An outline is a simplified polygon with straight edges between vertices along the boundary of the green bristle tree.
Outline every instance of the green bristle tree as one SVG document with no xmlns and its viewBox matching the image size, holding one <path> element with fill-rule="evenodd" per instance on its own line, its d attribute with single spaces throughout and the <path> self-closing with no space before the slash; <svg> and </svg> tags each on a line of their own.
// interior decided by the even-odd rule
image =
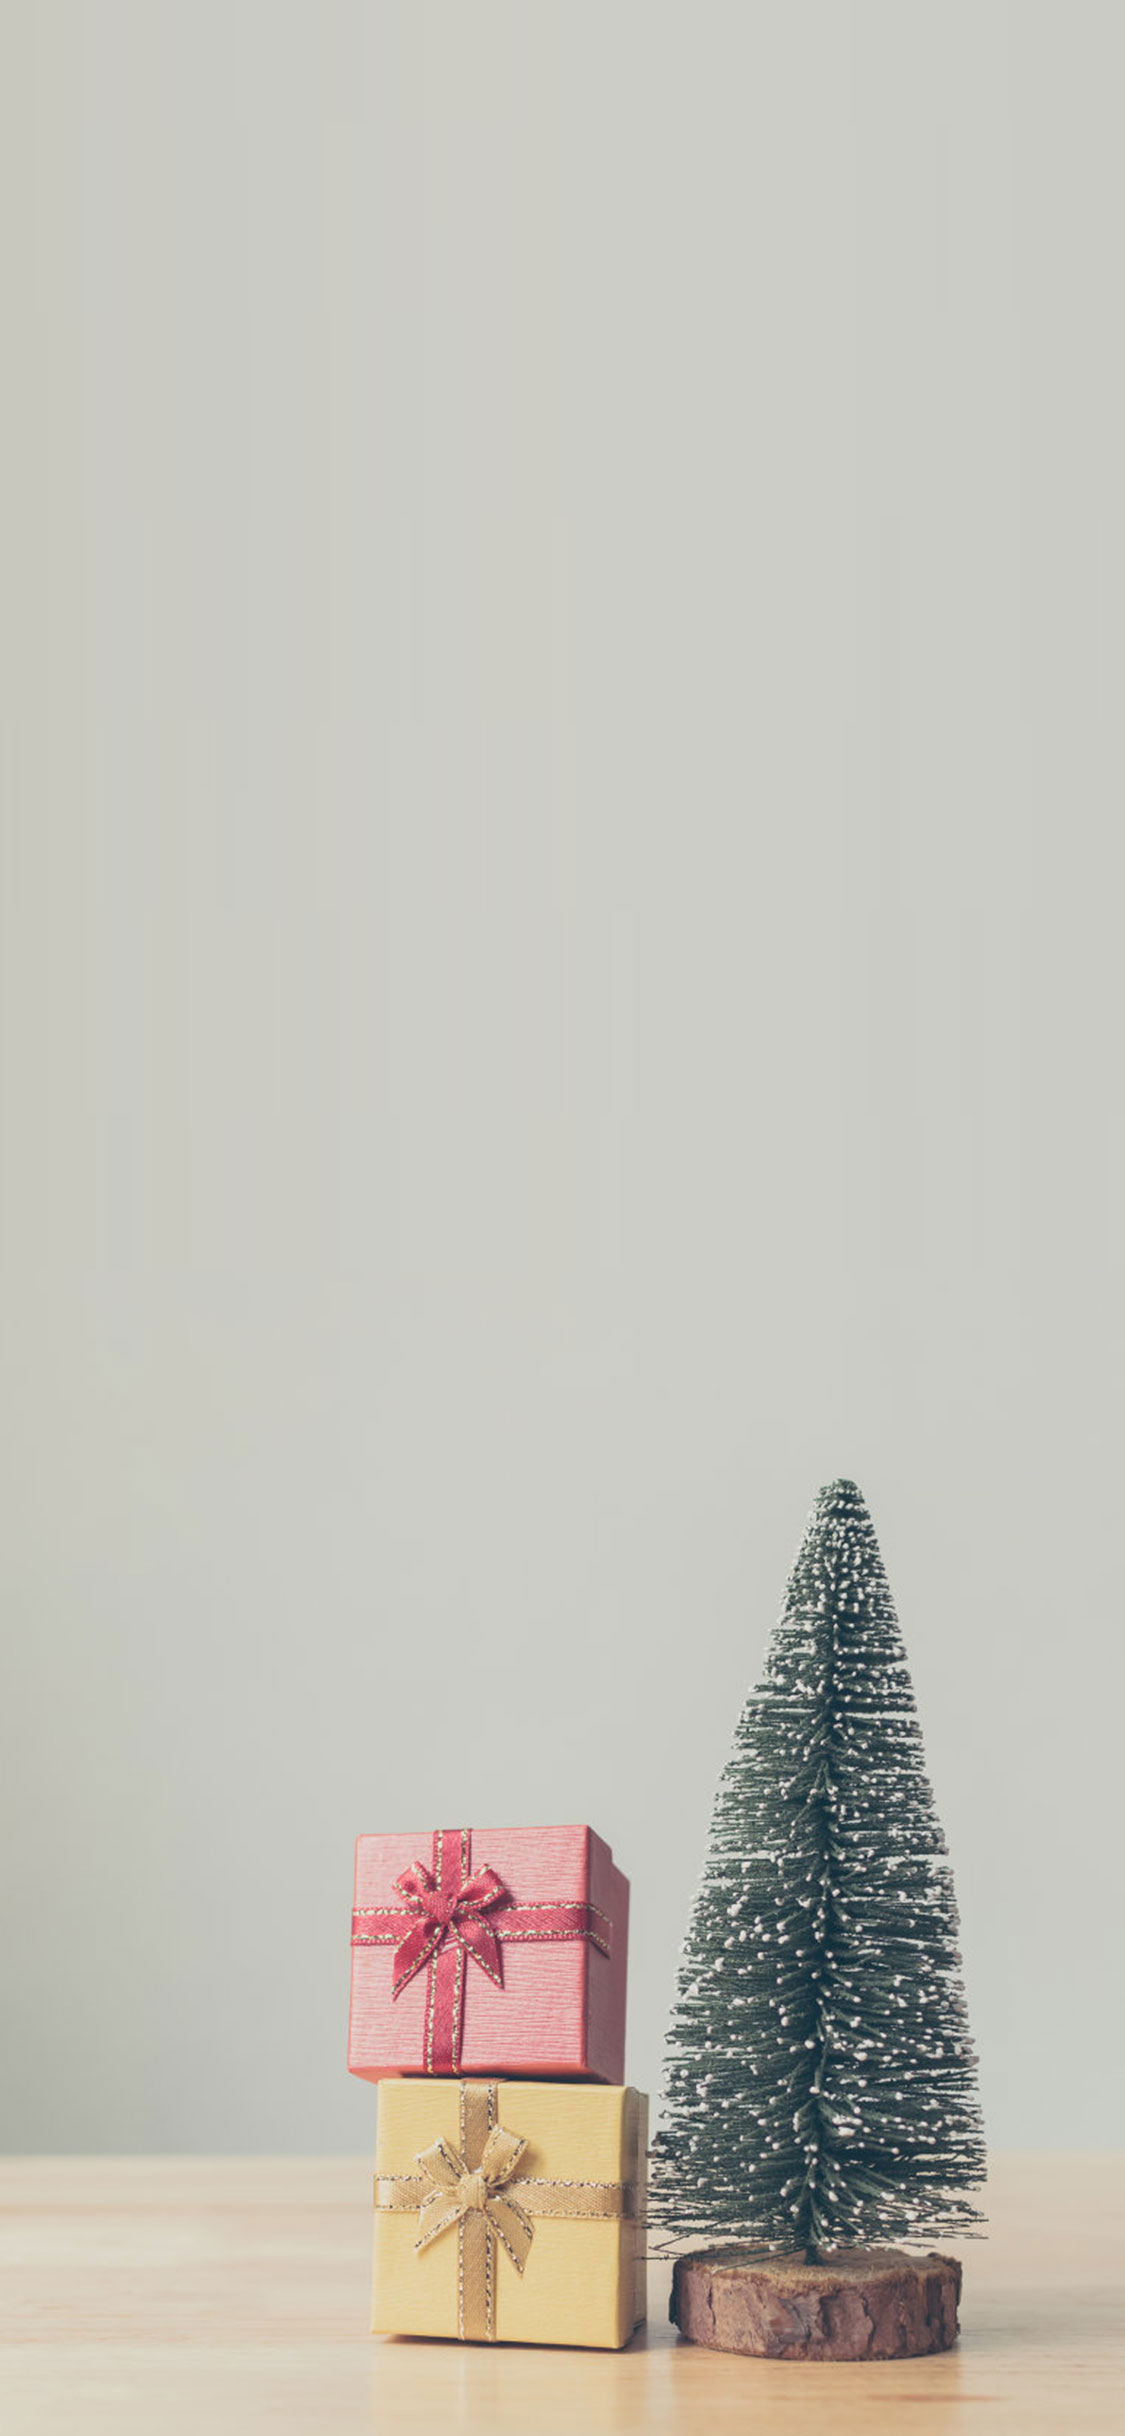
<svg viewBox="0 0 1125 2436">
<path fill-rule="evenodd" d="M 927 1777 L 903 1643 L 870 1516 L 856 1485 L 841 1479 L 820 1491 L 806 1530 L 759 1689 L 748 1698 L 717 1793 L 704 1875 L 686 1939 L 668 2038 L 662 2125 L 653 2147 L 652 2217 L 667 2246 L 741 2243 L 762 2252 L 802 2249 L 810 2260 L 837 2247 L 934 2239 L 981 2221 L 966 2194 L 984 2178 L 985 2148 L 959 1960 L 953 1880 Z"/>
</svg>

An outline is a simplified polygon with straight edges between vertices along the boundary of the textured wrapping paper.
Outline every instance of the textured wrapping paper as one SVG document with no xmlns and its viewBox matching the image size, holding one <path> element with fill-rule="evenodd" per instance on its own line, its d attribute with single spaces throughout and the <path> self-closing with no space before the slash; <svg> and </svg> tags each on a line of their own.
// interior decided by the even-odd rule
<svg viewBox="0 0 1125 2436">
<path fill-rule="evenodd" d="M 629 1888 L 605 1843 L 586 1825 L 539 1828 L 432 1829 L 399 1835 L 360 1835 L 356 1844 L 348 2069 L 370 2080 L 407 2074 L 578 2077 L 617 2083 L 623 2081 Z"/>
<path fill-rule="evenodd" d="M 375 2191 L 373 2332 L 620 2349 L 644 2318 L 644 2212 L 647 2100 L 633 2088 L 538 2082 L 472 2083 L 415 2079 L 384 2082 L 379 2095 Z M 493 2153 L 495 2180 L 490 2190 L 487 2163 Z"/>
</svg>

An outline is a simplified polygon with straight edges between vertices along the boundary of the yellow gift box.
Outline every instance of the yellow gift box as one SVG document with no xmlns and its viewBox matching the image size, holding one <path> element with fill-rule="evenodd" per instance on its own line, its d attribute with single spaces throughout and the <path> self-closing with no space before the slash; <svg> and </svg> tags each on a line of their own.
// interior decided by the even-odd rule
<svg viewBox="0 0 1125 2436">
<path fill-rule="evenodd" d="M 409 2079 L 382 2081 L 378 2103 L 372 2331 L 461 2339 L 620 2348 L 645 2317 L 644 2219 L 648 2099 L 632 2088 L 575 2083 Z"/>
</svg>

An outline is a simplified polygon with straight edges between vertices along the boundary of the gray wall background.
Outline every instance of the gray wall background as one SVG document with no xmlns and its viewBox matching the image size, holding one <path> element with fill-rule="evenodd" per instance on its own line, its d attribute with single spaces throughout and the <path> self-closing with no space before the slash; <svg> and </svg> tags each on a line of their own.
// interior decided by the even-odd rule
<svg viewBox="0 0 1125 2436">
<path fill-rule="evenodd" d="M 994 2142 L 1037 2147 L 1122 2140 L 1120 1945 L 1106 1925 L 1120 1786 L 1122 645 L 1125 638 L 1125 364 L 1120 325 L 1125 14 L 1086 0 L 380 5 L 374 0 L 29 0 L 2 8 L 5 767 L 3 841 L 5 1448 L 2 2138 L 13 2148 L 363 2149 L 374 2098 L 343 2069 L 352 1835 L 380 1824 L 591 1818 L 635 1882 L 630 2070 L 650 2087 L 716 1776 L 818 1482 L 847 1470 L 868 1492 L 908 1638 L 932 1771 L 959 1878 L 968 1982 Z"/>
</svg>

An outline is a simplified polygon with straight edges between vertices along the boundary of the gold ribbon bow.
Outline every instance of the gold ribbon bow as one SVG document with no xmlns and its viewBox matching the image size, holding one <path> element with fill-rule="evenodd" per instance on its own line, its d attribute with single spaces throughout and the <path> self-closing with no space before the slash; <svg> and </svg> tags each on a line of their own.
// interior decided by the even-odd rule
<svg viewBox="0 0 1125 2436">
<path fill-rule="evenodd" d="M 459 2243 L 458 2330 L 463 2339 L 495 2341 L 496 2241 L 501 2243 L 518 2272 L 523 2272 L 534 2236 L 533 2216 L 620 2217 L 634 2214 L 635 2194 L 631 2185 L 588 2181 L 559 2181 L 517 2173 L 528 2143 L 498 2125 L 496 2083 L 460 2083 L 460 2151 L 440 2138 L 416 2158 L 417 2174 L 377 2176 L 376 2207 L 418 2213 L 418 2236 L 414 2249 L 419 2253 L 455 2226 Z"/>
<path fill-rule="evenodd" d="M 416 2162 L 432 2184 L 420 2206 L 417 2251 L 423 2250 L 456 2222 L 462 2227 L 462 2273 L 466 2270 L 465 2249 L 488 2239 L 489 2230 L 499 2238 L 518 2272 L 522 2273 L 533 2238 L 533 2223 L 520 2205 L 503 2188 L 515 2175 L 527 2142 L 495 2124 L 488 2131 L 475 2168 L 442 2138 L 420 2154 Z"/>
</svg>

